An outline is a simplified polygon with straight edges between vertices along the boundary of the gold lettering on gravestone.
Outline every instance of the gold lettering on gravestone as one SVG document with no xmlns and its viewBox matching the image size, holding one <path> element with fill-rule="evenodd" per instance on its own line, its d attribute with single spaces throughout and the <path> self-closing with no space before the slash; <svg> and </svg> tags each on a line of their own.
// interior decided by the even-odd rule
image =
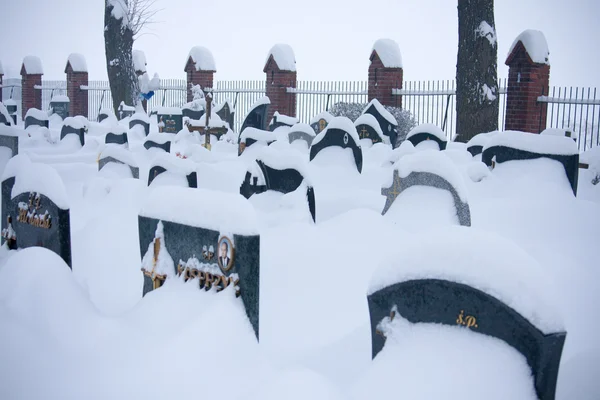
<svg viewBox="0 0 600 400">
<path fill-rule="evenodd" d="M 456 321 L 457 325 L 460 325 L 465 326 L 469 328 L 478 328 L 477 321 L 476 317 L 471 315 L 464 316 L 464 310 L 461 310 L 458 316 Z"/>
<path fill-rule="evenodd" d="M 368 129 L 367 131 L 365 127 L 363 127 L 361 131 L 362 137 L 360 138 L 369 138 L 369 134 Z"/>
<path fill-rule="evenodd" d="M 21 202 L 18 205 L 19 209 L 16 221 L 37 227 L 46 229 L 50 229 L 52 225 L 50 216 L 47 209 L 44 214 L 40 214 L 39 211 L 41 207 L 41 196 L 38 194 L 30 193 L 29 199 L 29 203 Z"/>
</svg>

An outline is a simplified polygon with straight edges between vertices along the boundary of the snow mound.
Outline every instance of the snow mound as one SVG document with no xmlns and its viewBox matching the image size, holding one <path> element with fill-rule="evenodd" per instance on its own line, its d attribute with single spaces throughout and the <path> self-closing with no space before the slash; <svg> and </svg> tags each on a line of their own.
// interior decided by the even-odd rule
<svg viewBox="0 0 600 400">
<path fill-rule="evenodd" d="M 327 128 L 320 133 L 316 136 L 312 143 L 313 146 L 319 143 L 326 135 L 329 129 L 339 129 L 344 131 L 348 133 L 352 138 L 357 145 L 360 146 L 360 139 L 353 122 L 349 118 L 345 117 L 335 117 L 328 123 Z"/>
<path fill-rule="evenodd" d="M 73 72 L 88 72 L 88 69 L 86 60 L 84 56 L 78 53 L 71 53 L 68 57 L 67 65 L 71 65 Z"/>
<path fill-rule="evenodd" d="M 36 56 L 26 56 L 23 60 L 22 66 L 24 69 L 26 74 L 31 74 L 29 75 L 38 74 L 43 74 L 43 72 L 42 63 L 40 58 Z"/>
<path fill-rule="evenodd" d="M 265 64 L 266 65 L 270 58 L 272 56 L 279 69 L 283 71 L 296 71 L 296 62 L 294 52 L 290 45 L 284 44 L 275 44 L 270 50 L 268 54 L 266 59 Z"/>
<path fill-rule="evenodd" d="M 512 241 L 493 233 L 465 227 L 448 227 L 425 233 L 414 237 L 402 246 L 402 251 L 381 264 L 374 273 L 370 282 L 368 293 L 371 294 L 393 284 L 416 279 L 441 279 L 468 285 L 484 292 L 498 299 L 519 313 L 546 334 L 564 330 L 564 325 L 554 306 L 555 295 L 552 282 L 540 264 Z"/>
<path fill-rule="evenodd" d="M 551 135 L 541 135 L 517 131 L 505 131 L 489 138 L 484 147 L 483 151 L 491 147 L 498 146 L 504 146 L 526 151 L 542 154 L 565 155 L 571 155 L 578 154 L 578 150 L 577 145 L 574 140 L 570 138 Z"/>
<path fill-rule="evenodd" d="M 403 68 L 402 58 L 399 46 L 396 42 L 390 39 L 379 39 L 373 44 L 372 52 L 376 52 L 385 68 Z"/>
<path fill-rule="evenodd" d="M 304 400 L 308 399 L 315 400 L 345 400 L 346 398 L 335 385 L 334 385 L 323 376 L 310 369 L 298 367 L 282 371 L 270 379 L 269 385 L 263 385 L 259 392 L 248 398 L 251 400 L 278 400 L 282 399 L 291 400 Z"/>
<path fill-rule="evenodd" d="M 406 140 L 420 133 L 428 133 L 438 138 L 442 141 L 447 141 L 446 134 L 437 126 L 433 124 L 421 124 L 412 129 L 409 132 L 406 137 Z"/>
<path fill-rule="evenodd" d="M 250 202 L 241 195 L 203 189 L 159 186 L 151 189 L 147 199 L 140 212 L 141 216 L 154 218 L 224 232 L 234 232 L 239 234 L 250 235 L 257 234 L 257 219 L 255 211 Z M 171 204 L 171 207 L 165 207 L 165 204 Z M 214 212 L 219 209 L 222 212 Z"/>
<path fill-rule="evenodd" d="M 539 64 L 549 64 L 549 48 L 545 36 L 541 31 L 528 29 L 521 33 L 514 41 L 510 48 L 508 55 L 509 57 L 519 42 L 521 42 L 532 61 Z"/>
<path fill-rule="evenodd" d="M 140 50 L 133 50 L 132 54 L 133 60 L 133 65 L 136 72 L 146 72 L 147 70 L 146 68 L 147 64 L 146 57 L 144 52 Z"/>
<path fill-rule="evenodd" d="M 216 64 L 213 55 L 211 51 L 205 47 L 201 46 L 194 46 L 190 51 L 187 59 L 186 60 L 186 67 L 187 65 L 187 61 L 191 58 L 194 64 L 197 71 L 209 71 L 216 72 Z"/>
</svg>

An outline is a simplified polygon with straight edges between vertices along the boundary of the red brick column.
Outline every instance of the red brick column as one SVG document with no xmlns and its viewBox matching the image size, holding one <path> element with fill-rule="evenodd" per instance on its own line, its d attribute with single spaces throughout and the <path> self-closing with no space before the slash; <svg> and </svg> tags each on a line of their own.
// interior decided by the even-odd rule
<svg viewBox="0 0 600 400">
<path fill-rule="evenodd" d="M 549 87 L 550 65 L 545 63 L 534 63 L 521 40 L 514 46 L 505 63 L 509 68 L 509 72 L 506 105 L 505 130 L 515 130 L 533 133 L 538 133 L 546 128 L 547 108 L 547 103 L 539 103 L 537 100 L 539 96 L 548 95 Z"/>
<path fill-rule="evenodd" d="M 270 100 L 270 105 L 267 117 L 267 124 L 269 124 L 273 116 L 276 111 L 284 115 L 296 117 L 297 93 L 288 93 L 287 88 L 297 88 L 297 74 L 296 70 L 281 69 L 277 63 L 273 55 L 275 47 L 271 50 L 263 71 L 266 75 L 266 84 L 265 82 L 266 95 Z M 286 47 L 288 51 L 292 53 L 287 56 L 293 57 L 293 52 L 290 47 Z"/>
<path fill-rule="evenodd" d="M 31 108 L 42 109 L 42 91 L 34 88 L 34 86 L 42 84 L 42 78 L 43 72 L 41 69 L 41 62 L 38 57 L 28 56 L 24 59 L 20 73 L 22 77 L 22 118 L 25 119 L 26 112 Z M 27 71 L 27 66 L 31 70 Z"/>
<path fill-rule="evenodd" d="M 80 89 L 82 85 L 87 86 L 89 82 L 87 68 L 85 68 L 81 65 L 75 65 L 75 69 L 73 67 L 70 56 L 65 69 L 67 76 L 67 95 L 70 99 L 69 112 L 69 116 L 76 116 L 80 115 L 88 118 L 88 91 Z"/>
<path fill-rule="evenodd" d="M 195 85 L 200 85 L 202 89 L 213 88 L 213 80 L 216 69 L 213 57 L 209 50 L 203 47 L 193 47 L 188 57 L 184 71 L 187 73 L 187 101 L 191 102 L 193 98 L 191 87 Z"/>
<path fill-rule="evenodd" d="M 393 89 L 402 89 L 403 85 L 403 67 L 397 67 L 397 63 L 386 66 L 380 57 L 377 51 L 377 45 L 378 41 L 371 52 L 370 59 L 370 64 L 368 74 L 368 102 L 376 98 L 382 105 L 402 108 L 402 96 L 392 94 Z M 399 48 L 397 50 L 399 55 Z"/>
</svg>

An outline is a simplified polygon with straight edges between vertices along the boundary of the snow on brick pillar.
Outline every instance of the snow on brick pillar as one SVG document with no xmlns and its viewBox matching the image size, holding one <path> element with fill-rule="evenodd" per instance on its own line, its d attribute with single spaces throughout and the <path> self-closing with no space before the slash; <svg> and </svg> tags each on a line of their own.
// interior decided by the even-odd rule
<svg viewBox="0 0 600 400">
<path fill-rule="evenodd" d="M 67 77 L 67 95 L 70 101 L 69 108 L 69 116 L 80 116 L 88 117 L 88 90 L 81 90 L 81 86 L 87 86 L 89 82 L 87 64 L 85 58 L 80 54 L 72 53 L 74 54 L 69 55 L 65 70 Z"/>
<path fill-rule="evenodd" d="M 37 85 L 41 86 L 43 72 L 41 60 L 37 57 L 33 56 L 28 56 L 24 58 L 20 73 L 22 77 L 22 118 L 24 119 L 27 112 L 30 108 L 42 109 L 42 91 L 34 88 Z"/>
<path fill-rule="evenodd" d="M 534 133 L 538 133 L 546 128 L 547 108 L 547 103 L 538 103 L 538 96 L 548 95 L 550 70 L 548 45 L 542 32 L 533 30 L 526 30 L 518 36 L 511 47 L 505 64 L 509 67 L 509 71 L 506 106 L 505 130 L 516 130 Z"/>
<path fill-rule="evenodd" d="M 216 72 L 216 66 L 213 55 L 207 48 L 200 46 L 196 46 L 190 50 L 186 63 L 184 71 L 187 73 L 187 101 L 191 102 L 193 98 L 191 87 L 196 85 L 200 85 L 202 89 L 212 88 L 213 86 L 214 73 Z"/>
<path fill-rule="evenodd" d="M 289 93 L 287 88 L 296 88 L 297 77 L 295 56 L 292 48 L 286 44 L 277 44 L 269 51 L 263 71 L 266 75 L 265 90 L 266 88 L 266 95 L 270 100 L 271 104 L 267 118 L 267 124 L 271 121 L 273 115 L 276 111 L 284 115 L 296 117 L 296 93 Z"/>
<path fill-rule="evenodd" d="M 392 94 L 394 89 L 402 89 L 403 85 L 403 72 L 402 59 L 399 46 L 395 41 L 388 39 L 381 39 L 376 41 L 371 51 L 368 81 L 368 100 L 377 99 L 382 105 L 397 107 L 402 107 L 402 96 Z"/>
</svg>

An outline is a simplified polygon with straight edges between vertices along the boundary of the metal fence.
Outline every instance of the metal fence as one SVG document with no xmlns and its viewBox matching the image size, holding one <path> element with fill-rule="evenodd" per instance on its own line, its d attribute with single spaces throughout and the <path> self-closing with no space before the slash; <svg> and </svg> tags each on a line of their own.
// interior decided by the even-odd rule
<svg viewBox="0 0 600 400">
<path fill-rule="evenodd" d="M 538 99 L 540 107 L 547 105 L 547 127 L 564 129 L 572 131 L 578 142 L 581 151 L 600 144 L 600 95 L 596 88 L 561 87 L 551 87 L 548 93 L 543 93 Z M 393 89 L 393 95 L 402 96 L 402 107 L 410 112 L 418 123 L 432 123 L 442 128 L 450 140 L 454 138 L 456 131 L 456 91 L 455 80 L 444 81 L 404 81 L 402 89 Z M 368 98 L 368 81 L 296 81 L 296 88 L 288 88 L 289 92 L 296 93 L 296 116 L 302 122 L 309 123 L 312 117 L 321 112 L 329 109 L 338 102 L 367 104 Z M 216 81 L 214 87 L 214 100 L 218 103 L 228 100 L 235 110 L 234 129 L 239 130 L 247 113 L 255 102 L 265 94 L 265 80 L 245 81 Z M 160 88 L 148 103 L 148 112 L 160 107 L 180 107 L 187 102 L 187 81 L 182 79 L 162 79 Z M 90 120 L 95 120 L 102 108 L 112 108 L 112 100 L 108 81 L 90 81 L 87 87 L 89 103 L 88 116 Z M 41 87 L 43 109 L 47 109 L 53 96 L 66 94 L 66 81 L 43 81 Z M 4 99 L 12 98 L 21 106 L 21 79 L 5 79 L 2 90 Z M 500 79 L 498 83 L 499 111 L 499 128 L 503 129 L 506 115 L 507 79 Z"/>
</svg>

